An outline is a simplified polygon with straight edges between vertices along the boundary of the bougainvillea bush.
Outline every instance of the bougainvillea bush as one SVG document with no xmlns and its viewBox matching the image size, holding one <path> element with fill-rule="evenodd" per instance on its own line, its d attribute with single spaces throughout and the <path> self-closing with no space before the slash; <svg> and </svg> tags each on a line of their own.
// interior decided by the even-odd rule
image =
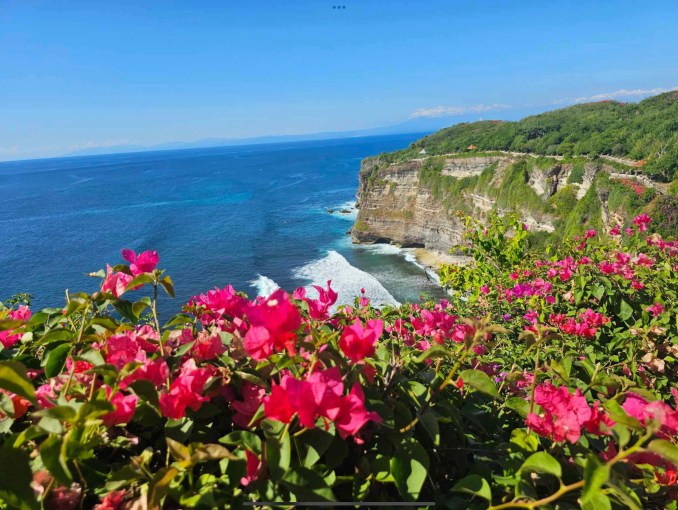
<svg viewBox="0 0 678 510">
<path fill-rule="evenodd" d="M 469 222 L 465 248 L 475 257 L 470 265 L 442 270 L 443 282 L 454 289 L 449 300 L 375 309 L 365 295 L 335 311 L 337 297 L 330 285 L 252 299 L 227 286 L 193 297 L 178 314 L 160 323 L 155 303 L 174 293 L 172 280 L 158 266 L 158 253 L 123 251 L 124 263 L 92 275 L 103 279 L 99 292 L 69 294 L 63 307 L 32 311 L 18 298 L 0 310 L 0 507 L 29 509 L 240 508 L 261 501 L 261 507 L 285 508 L 284 502 L 341 501 L 415 502 L 449 508 L 677 508 L 678 422 L 676 379 L 678 352 L 676 316 L 678 244 L 651 233 L 651 218 L 640 215 L 629 228 L 615 227 L 610 233 L 587 232 L 565 243 L 550 257 L 529 254 L 527 228 L 509 219 L 491 218 L 486 227 Z"/>
</svg>

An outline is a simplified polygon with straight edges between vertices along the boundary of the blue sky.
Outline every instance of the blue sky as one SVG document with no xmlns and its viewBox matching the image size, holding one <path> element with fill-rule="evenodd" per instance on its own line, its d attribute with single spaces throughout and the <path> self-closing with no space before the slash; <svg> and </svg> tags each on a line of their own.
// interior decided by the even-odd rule
<svg viewBox="0 0 678 510">
<path fill-rule="evenodd" d="M 210 137 L 244 137 L 364 129 L 435 116 L 448 124 L 462 118 L 510 118 L 520 111 L 550 109 L 590 98 L 616 97 L 621 100 L 637 100 L 653 93 L 678 87 L 678 2 L 478 0 L 331 0 L 62 1 L 0 0 L 0 160 L 61 155 L 81 149 L 130 144 L 150 145 L 177 140 L 193 140 Z"/>
</svg>

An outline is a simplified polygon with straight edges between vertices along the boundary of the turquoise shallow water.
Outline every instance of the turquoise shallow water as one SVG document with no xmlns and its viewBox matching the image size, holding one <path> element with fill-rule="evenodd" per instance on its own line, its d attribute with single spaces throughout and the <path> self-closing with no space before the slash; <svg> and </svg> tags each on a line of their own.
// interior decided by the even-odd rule
<svg viewBox="0 0 678 510">
<path fill-rule="evenodd" d="M 421 268 L 407 261 L 403 254 L 387 247 L 368 248 L 352 246 L 345 233 L 352 225 L 352 215 L 328 214 L 327 208 L 339 209 L 354 202 L 360 160 L 367 156 L 408 146 L 419 135 L 395 135 L 377 137 L 111 155 L 0 163 L 0 228 L 2 232 L 0 300 L 22 291 L 33 294 L 35 307 L 61 305 L 65 291 L 92 290 L 98 285 L 87 273 L 121 261 L 119 249 L 127 247 L 137 250 L 155 249 L 174 280 L 178 299 L 182 302 L 195 293 L 230 283 L 252 296 L 278 285 L 289 290 L 331 277 L 340 289 L 340 300 L 349 301 L 362 286 L 373 299 L 384 303 L 416 300 L 422 291 L 441 296 L 440 291 Z"/>
</svg>

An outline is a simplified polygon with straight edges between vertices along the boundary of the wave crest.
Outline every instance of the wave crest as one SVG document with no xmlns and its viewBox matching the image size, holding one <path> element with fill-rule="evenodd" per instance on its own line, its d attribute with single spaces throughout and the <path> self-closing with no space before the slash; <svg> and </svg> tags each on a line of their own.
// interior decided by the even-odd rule
<svg viewBox="0 0 678 510">
<path fill-rule="evenodd" d="M 332 311 L 339 305 L 352 305 L 355 298 L 361 295 L 361 288 L 365 289 L 365 296 L 371 299 L 371 304 L 378 307 L 387 306 L 399 306 L 400 304 L 377 279 L 368 273 L 351 265 L 346 258 L 334 250 L 330 250 L 326 257 L 309 263 L 292 271 L 294 277 L 308 281 L 312 284 L 324 286 L 328 280 L 332 280 L 332 287 L 338 294 L 338 299 Z M 315 290 L 310 293 L 313 298 Z"/>
</svg>

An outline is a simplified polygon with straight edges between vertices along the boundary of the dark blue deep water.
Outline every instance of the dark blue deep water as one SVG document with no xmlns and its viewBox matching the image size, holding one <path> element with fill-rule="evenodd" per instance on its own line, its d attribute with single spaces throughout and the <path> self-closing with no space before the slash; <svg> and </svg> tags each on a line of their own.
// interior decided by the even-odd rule
<svg viewBox="0 0 678 510">
<path fill-rule="evenodd" d="M 278 285 L 288 290 L 332 277 L 344 302 L 350 301 L 362 286 L 378 302 L 416 300 L 421 292 L 440 294 L 421 268 L 406 260 L 412 256 L 386 246 L 369 248 L 352 246 L 346 233 L 354 216 L 326 210 L 345 208 L 354 201 L 360 160 L 367 156 L 408 146 L 418 135 L 398 135 L 348 139 L 124 154 L 0 163 L 0 230 L 2 234 L 0 253 L 0 301 L 18 292 L 32 293 L 34 307 L 63 305 L 64 289 L 93 291 L 100 282 L 86 274 L 121 262 L 120 248 L 159 251 L 161 268 L 166 268 L 176 284 L 177 308 L 193 294 L 230 283 L 252 296 Z"/>
</svg>

